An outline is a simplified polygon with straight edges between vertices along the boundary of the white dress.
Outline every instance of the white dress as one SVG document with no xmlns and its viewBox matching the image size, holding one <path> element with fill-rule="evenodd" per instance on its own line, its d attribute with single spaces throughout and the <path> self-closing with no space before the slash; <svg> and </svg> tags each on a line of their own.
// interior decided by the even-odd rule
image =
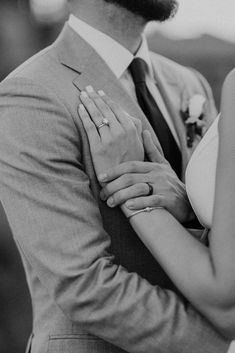
<svg viewBox="0 0 235 353">
<path fill-rule="evenodd" d="M 216 170 L 218 154 L 219 137 L 218 132 L 218 127 L 219 115 L 217 118 L 209 129 L 196 149 L 191 158 L 186 171 L 186 189 L 191 203 L 195 213 L 202 224 L 207 228 L 211 228 L 212 223 L 214 199 L 215 195 L 215 188 Z M 235 341 L 233 341 L 231 345 L 228 353 L 235 353 Z"/>
<path fill-rule="evenodd" d="M 212 221 L 215 190 L 216 168 L 217 162 L 219 138 L 218 135 L 218 126 L 219 116 L 218 116 L 203 138 L 202 140 L 194 152 L 191 158 L 186 171 L 186 188 L 188 196 L 194 210 L 194 211 L 202 225 L 207 228 L 211 228 Z"/>
</svg>

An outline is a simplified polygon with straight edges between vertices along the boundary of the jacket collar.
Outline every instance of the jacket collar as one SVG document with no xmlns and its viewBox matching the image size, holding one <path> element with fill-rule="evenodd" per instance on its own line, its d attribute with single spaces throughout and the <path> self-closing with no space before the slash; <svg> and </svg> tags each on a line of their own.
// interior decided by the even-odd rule
<svg viewBox="0 0 235 353">
<path fill-rule="evenodd" d="M 76 33 L 70 28 L 68 24 L 65 24 L 64 28 L 54 45 L 57 49 L 58 54 L 61 64 L 78 73 L 72 82 L 79 91 L 84 90 L 86 86 L 91 85 L 93 86 L 95 90 L 102 90 L 108 94 L 115 101 L 128 113 L 132 116 L 139 118 L 142 121 L 143 129 L 147 129 L 151 132 L 154 143 L 160 147 L 159 142 L 151 126 L 139 106 L 125 90 L 122 85 L 105 62 L 88 43 L 87 43 Z"/>
</svg>

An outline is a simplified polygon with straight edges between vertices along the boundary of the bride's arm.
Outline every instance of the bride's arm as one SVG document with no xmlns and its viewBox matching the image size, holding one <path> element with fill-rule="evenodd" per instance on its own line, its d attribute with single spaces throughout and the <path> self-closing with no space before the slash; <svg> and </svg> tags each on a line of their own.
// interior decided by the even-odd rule
<svg viewBox="0 0 235 353">
<path fill-rule="evenodd" d="M 189 300 L 196 307 L 222 331 L 231 338 L 235 338 L 235 213 L 235 197 L 233 191 L 235 187 L 235 125 L 233 116 L 225 111 L 220 128 L 220 139 L 219 160 L 217 173 L 216 196 L 213 227 L 211 233 L 211 243 L 209 249 L 193 238 L 187 231 L 170 213 L 163 209 L 155 210 L 149 213 L 140 213 L 130 218 L 131 224 L 139 236 L 163 267 L 174 282 Z M 97 144 L 102 144 L 102 163 L 108 166 L 112 161 L 107 163 L 106 153 L 111 150 L 114 143 L 114 134 L 107 150 L 105 146 L 106 141 L 102 138 L 95 143 L 92 135 L 97 132 L 96 127 L 89 124 L 89 116 L 80 110 L 81 117 L 88 134 L 94 161 L 100 167 Z M 226 82 L 226 101 L 230 95 L 232 104 L 235 96 L 235 82 L 234 75 Z M 129 216 L 131 212 L 123 206 L 123 211 Z M 102 129 L 100 133 L 109 134 L 111 133 Z M 83 104 L 87 107 L 87 103 L 84 99 Z M 233 107 L 229 107 L 228 111 L 231 112 Z M 90 111 L 90 117 L 94 118 Z M 228 106 L 227 101 L 223 104 Z"/>
<path fill-rule="evenodd" d="M 234 101 L 235 95 L 235 71 L 227 79 L 224 87 L 223 104 L 223 114 L 219 128 L 220 140 L 216 182 L 216 192 L 214 210 L 213 225 L 210 236 L 210 248 L 206 247 L 190 236 L 188 232 L 165 210 L 155 210 L 148 214 L 141 213 L 131 218 L 130 222 L 142 240 L 161 264 L 174 282 L 189 300 L 193 304 L 225 334 L 231 338 L 235 338 L 235 191 L 235 105 Z"/>
</svg>

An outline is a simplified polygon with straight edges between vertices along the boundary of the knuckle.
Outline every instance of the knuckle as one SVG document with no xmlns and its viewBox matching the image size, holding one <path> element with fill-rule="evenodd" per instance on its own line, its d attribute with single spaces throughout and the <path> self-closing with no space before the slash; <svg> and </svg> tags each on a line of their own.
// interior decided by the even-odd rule
<svg viewBox="0 0 235 353">
<path fill-rule="evenodd" d="M 132 199 L 133 205 L 133 207 L 137 209 L 141 209 L 144 208 L 144 204 L 143 200 L 142 200 L 139 198 L 134 198 Z"/>
<path fill-rule="evenodd" d="M 141 202 L 139 206 L 142 208 L 145 208 L 151 206 L 150 201 L 145 198 L 144 198 Z"/>
<path fill-rule="evenodd" d="M 94 106 L 94 104 L 91 99 L 87 98 L 89 99 L 87 99 L 84 101 L 84 105 L 89 109 L 92 109 Z"/>
<path fill-rule="evenodd" d="M 137 120 L 137 126 L 138 126 L 141 131 L 143 127 L 143 126 L 142 122 L 138 119 Z"/>
<path fill-rule="evenodd" d="M 95 104 L 100 108 L 101 108 L 103 112 L 109 112 L 109 108 L 108 107 L 105 103 L 106 102 L 104 102 L 98 97 L 94 99 Z"/>
<path fill-rule="evenodd" d="M 114 147 L 116 142 L 115 141 L 114 139 L 107 137 L 105 142 L 105 146 L 104 149 L 111 148 L 113 148 Z"/>
<path fill-rule="evenodd" d="M 131 161 L 130 164 L 130 170 L 132 171 L 136 169 L 137 163 L 135 161 Z"/>
<path fill-rule="evenodd" d="M 131 174 L 127 174 L 123 176 L 124 182 L 126 186 L 131 185 L 133 182 L 133 176 Z"/>
<path fill-rule="evenodd" d="M 110 99 L 108 100 L 108 104 L 113 111 L 115 111 L 116 114 L 119 113 L 120 109 L 118 105 Z"/>
<path fill-rule="evenodd" d="M 111 196 L 112 190 L 112 189 L 110 185 L 108 185 L 110 184 L 106 185 L 103 191 L 104 191 L 104 194 L 107 198 L 110 194 Z"/>
<path fill-rule="evenodd" d="M 86 121 L 85 121 L 84 125 L 86 129 L 87 132 L 91 132 L 95 130 L 95 128 L 94 124 L 90 123 L 92 122 Z"/>
<path fill-rule="evenodd" d="M 125 134 L 129 136 L 129 138 L 133 138 L 134 132 L 135 132 L 135 128 L 131 125 L 133 124 L 126 124 L 125 129 Z"/>
<path fill-rule="evenodd" d="M 153 179 L 159 176 L 158 169 L 157 171 L 156 167 L 153 168 L 155 169 L 149 172 L 149 176 L 152 180 Z"/>
<path fill-rule="evenodd" d="M 157 206 L 155 207 L 160 206 L 160 199 L 157 195 L 153 195 L 155 196 L 152 196 L 151 201 L 151 206 Z"/>
<path fill-rule="evenodd" d="M 109 108 L 108 109 L 107 105 L 102 105 L 102 109 L 104 114 L 108 117 L 111 117 L 111 112 Z"/>
<path fill-rule="evenodd" d="M 111 98 L 108 96 L 106 95 L 102 97 L 103 101 L 107 104 L 110 105 L 112 102 Z"/>
<path fill-rule="evenodd" d="M 178 195 L 177 194 L 173 194 L 172 197 L 172 201 L 173 205 L 177 204 L 178 200 L 179 202 Z"/>
<path fill-rule="evenodd" d="M 124 130 L 122 129 L 118 129 L 117 132 L 117 136 L 122 139 L 126 137 L 126 134 Z"/>
<path fill-rule="evenodd" d="M 132 116 L 132 120 L 136 126 L 141 127 L 142 125 L 142 123 L 140 119 L 133 117 Z"/>
<path fill-rule="evenodd" d="M 139 119 L 135 119 L 134 124 L 135 124 L 135 128 L 139 131 L 142 131 L 142 123 Z"/>
<path fill-rule="evenodd" d="M 105 145 L 100 144 L 95 146 L 94 146 L 91 148 L 92 152 L 93 153 L 98 155 L 102 155 L 103 156 L 106 150 L 107 149 L 103 146 Z"/>
<path fill-rule="evenodd" d="M 96 109 L 92 108 L 91 110 L 90 108 L 90 115 L 93 121 L 94 121 L 96 125 L 100 125 L 102 122 L 102 116 Z"/>
<path fill-rule="evenodd" d="M 143 194 L 147 194 L 148 193 L 148 189 L 149 189 L 147 184 L 145 184 L 141 183 L 143 184 L 138 184 L 137 186 L 137 190 L 138 194 L 143 195 Z"/>
<path fill-rule="evenodd" d="M 100 97 L 96 95 L 95 94 L 92 98 L 94 102 L 99 104 L 100 102 Z"/>
<path fill-rule="evenodd" d="M 122 191 L 121 191 L 117 192 L 117 193 L 113 195 L 114 204 L 119 204 L 122 200 Z"/>
<path fill-rule="evenodd" d="M 102 107 L 104 103 L 103 104 L 99 97 L 94 97 L 93 100 L 94 104 L 98 107 Z"/>
</svg>

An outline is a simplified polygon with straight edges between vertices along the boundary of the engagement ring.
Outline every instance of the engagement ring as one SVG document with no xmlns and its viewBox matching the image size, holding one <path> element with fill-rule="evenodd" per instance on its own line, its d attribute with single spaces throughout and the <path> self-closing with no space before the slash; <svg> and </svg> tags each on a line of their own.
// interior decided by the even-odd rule
<svg viewBox="0 0 235 353">
<path fill-rule="evenodd" d="M 101 124 L 97 126 L 97 129 L 100 129 L 105 126 L 109 126 L 110 123 L 109 123 L 108 119 L 105 118 L 103 119 Z"/>
</svg>

